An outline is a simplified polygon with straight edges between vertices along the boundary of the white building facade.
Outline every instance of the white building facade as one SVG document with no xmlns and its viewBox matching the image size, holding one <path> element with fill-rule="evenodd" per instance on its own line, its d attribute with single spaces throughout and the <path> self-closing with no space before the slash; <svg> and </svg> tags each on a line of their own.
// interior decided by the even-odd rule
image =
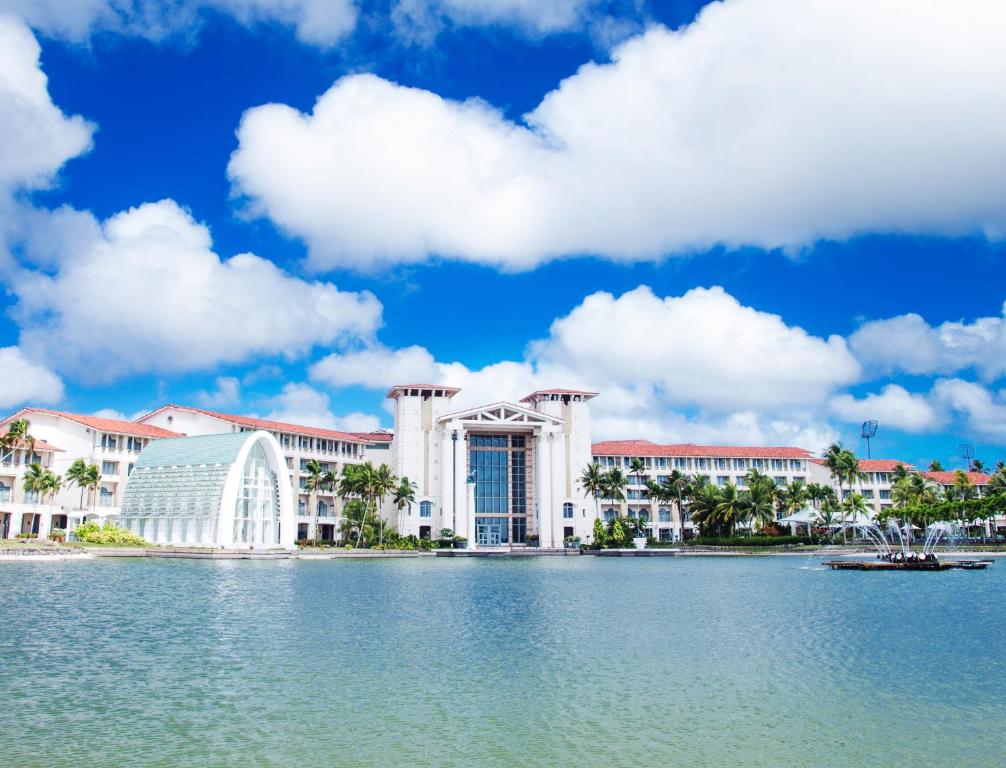
<svg viewBox="0 0 1006 768">
<path fill-rule="evenodd" d="M 660 502 L 649 497 L 647 486 L 650 482 L 662 484 L 674 469 L 690 477 L 706 476 L 711 484 L 721 487 L 730 482 L 744 489 L 746 473 L 754 469 L 772 478 L 777 486 L 785 486 L 797 479 L 808 483 L 812 453 L 800 448 L 784 447 L 707 446 L 691 444 L 657 444 L 644 440 L 616 440 L 596 443 L 592 446 L 593 461 L 605 470 L 618 467 L 627 477 L 626 499 L 622 501 L 600 500 L 602 518 L 606 520 L 619 516 L 628 516 L 647 521 L 652 537 L 662 541 L 679 541 L 695 531 L 685 510 L 683 515 L 674 502 Z M 645 468 L 643 473 L 632 473 L 633 459 L 639 459 Z"/>
<path fill-rule="evenodd" d="M 386 396 L 394 401 L 395 425 L 390 450 L 390 465 L 396 476 L 409 478 L 416 486 L 416 501 L 400 511 L 388 501 L 382 513 L 402 534 L 435 539 L 444 528 L 466 538 L 472 548 L 518 547 L 536 544 L 544 548 L 558 548 L 572 538 L 589 539 L 594 522 L 593 504 L 583 497 L 578 476 L 590 461 L 589 402 L 596 393 L 568 390 L 542 390 L 523 398 L 520 404 L 501 402 L 457 411 L 451 405 L 459 389 L 434 385 L 415 384 L 394 386 Z"/>
</svg>

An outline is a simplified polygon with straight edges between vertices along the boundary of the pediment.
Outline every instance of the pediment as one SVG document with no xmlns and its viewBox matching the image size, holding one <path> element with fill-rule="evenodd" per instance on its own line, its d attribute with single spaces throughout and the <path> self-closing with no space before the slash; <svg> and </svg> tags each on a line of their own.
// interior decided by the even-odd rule
<svg viewBox="0 0 1006 768">
<path fill-rule="evenodd" d="M 479 424 L 516 425 L 543 425 L 562 424 L 562 419 L 507 402 L 501 402 L 441 416 L 439 422 L 458 420 L 467 423 Z"/>
</svg>

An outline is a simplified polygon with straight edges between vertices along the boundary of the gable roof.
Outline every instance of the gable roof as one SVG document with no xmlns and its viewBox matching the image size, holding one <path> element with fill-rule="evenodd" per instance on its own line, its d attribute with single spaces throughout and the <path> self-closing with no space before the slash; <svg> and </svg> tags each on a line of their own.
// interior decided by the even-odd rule
<svg viewBox="0 0 1006 768">
<path fill-rule="evenodd" d="M 941 485 L 953 485 L 956 480 L 956 471 L 922 471 L 921 475 Z M 989 474 L 974 472 L 965 472 L 966 475 L 971 484 L 976 486 L 983 485 L 987 485 L 991 478 Z"/>
<path fill-rule="evenodd" d="M 442 422 L 454 419 L 476 419 L 488 423 L 511 424 L 520 424 L 548 422 L 555 424 L 563 424 L 563 419 L 508 402 L 501 401 L 492 404 L 480 406 L 440 416 L 437 421 Z M 507 416 L 507 411 L 511 412 Z"/>
<path fill-rule="evenodd" d="M 78 414 L 34 407 L 28 407 L 21 410 L 4 420 L 2 425 L 25 414 L 35 413 L 53 416 L 70 420 L 101 432 L 155 438 L 172 438 L 182 436 L 179 433 L 151 425 L 131 421 Z"/>
<path fill-rule="evenodd" d="M 602 455 L 638 457 L 655 457 L 659 456 L 676 457 L 743 458 L 782 458 L 807 459 L 812 457 L 811 452 L 801 448 L 789 447 L 714 446 L 708 446 L 692 444 L 656 444 L 649 441 L 636 439 L 637 440 L 617 440 L 594 443 L 592 447 L 592 455 L 598 456 Z"/>
<path fill-rule="evenodd" d="M 915 471 L 915 466 L 911 463 L 899 460 L 887 459 L 860 459 L 859 463 L 861 471 L 888 472 L 892 472 L 899 466 L 903 466 L 907 471 Z M 824 458 L 812 458 L 811 461 L 816 464 L 824 466 L 825 462 Z"/>
<path fill-rule="evenodd" d="M 366 442 L 368 438 L 362 433 L 352 433 L 310 426 L 289 423 L 240 415 L 223 413 L 189 406 L 174 404 L 167 404 L 146 415 L 142 416 L 141 420 L 147 418 L 168 408 L 172 408 L 201 414 L 215 418 L 240 426 L 274 432 L 285 432 L 329 439 L 360 443 Z"/>
</svg>

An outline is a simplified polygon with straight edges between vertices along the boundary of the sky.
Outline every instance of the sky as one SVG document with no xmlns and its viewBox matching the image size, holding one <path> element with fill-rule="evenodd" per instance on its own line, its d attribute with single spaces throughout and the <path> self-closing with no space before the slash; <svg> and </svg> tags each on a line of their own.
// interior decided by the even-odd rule
<svg viewBox="0 0 1006 768">
<path fill-rule="evenodd" d="M 880 422 L 871 455 L 958 467 L 963 442 L 988 464 L 1006 456 L 1006 91 L 1006 7 L 995 0 L 726 0 L 718 2 L 611 0 L 0 0 L 0 371 L 0 410 L 33 405 L 132 418 L 168 401 L 353 431 L 393 426 L 383 394 L 395 383 L 428 382 L 460 386 L 459 406 L 518 399 L 534 389 L 559 386 L 591 390 L 594 438 L 823 448 L 835 439 L 865 455 L 859 427 L 866 418 Z"/>
</svg>

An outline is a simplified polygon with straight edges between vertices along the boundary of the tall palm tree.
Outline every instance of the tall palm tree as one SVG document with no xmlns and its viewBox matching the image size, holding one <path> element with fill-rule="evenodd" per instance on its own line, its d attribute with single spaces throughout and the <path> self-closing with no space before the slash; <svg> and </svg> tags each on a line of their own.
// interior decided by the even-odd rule
<svg viewBox="0 0 1006 768">
<path fill-rule="evenodd" d="M 762 483 L 757 483 L 746 491 L 743 495 L 743 501 L 744 517 L 760 527 L 767 523 L 772 522 L 775 518 L 775 487 Z"/>
<path fill-rule="evenodd" d="M 720 498 L 716 508 L 717 521 L 728 534 L 732 534 L 736 525 L 745 521 L 748 517 L 748 502 L 735 483 L 728 482 L 720 489 Z"/>
<path fill-rule="evenodd" d="M 933 459 L 928 466 L 928 471 L 935 472 L 941 472 L 945 470 L 942 464 L 939 460 Z"/>
<path fill-rule="evenodd" d="M 976 458 L 971 461 L 969 468 L 969 471 L 979 473 L 983 473 L 985 469 L 985 466 L 983 461 L 977 458 Z"/>
<path fill-rule="evenodd" d="M 398 511 L 398 522 L 397 529 L 400 536 L 402 531 L 401 522 L 401 513 L 402 509 L 408 507 L 411 511 L 411 504 L 415 503 L 417 485 L 404 476 L 400 478 L 398 486 L 394 489 L 393 502 Z"/>
<path fill-rule="evenodd" d="M 808 501 L 818 510 L 825 497 L 825 486 L 816 482 L 807 484 L 806 491 Z"/>
<path fill-rule="evenodd" d="M 795 479 L 785 488 L 783 498 L 783 507 L 790 515 L 802 511 L 810 500 L 810 487 L 801 479 Z"/>
<path fill-rule="evenodd" d="M 646 468 L 644 459 L 638 457 L 631 459 L 630 465 L 629 474 L 637 478 L 637 485 L 643 485 L 641 481 L 645 478 L 647 470 Z"/>
<path fill-rule="evenodd" d="M 689 488 L 689 479 L 684 473 L 677 469 L 673 469 L 664 482 L 667 491 L 674 499 L 676 503 L 682 539 L 684 531 L 685 514 L 683 500 Z"/>
<path fill-rule="evenodd" d="M 317 494 L 324 489 L 326 481 L 325 473 L 319 461 L 315 459 L 311 459 L 306 462 L 304 469 L 307 475 L 304 486 L 304 489 L 308 491 L 309 497 L 308 506 L 309 504 L 308 514 L 315 519 L 315 541 L 320 537 L 318 527 L 316 500 Z"/>
<path fill-rule="evenodd" d="M 843 512 L 848 514 L 855 521 L 857 515 L 869 516 L 869 508 L 862 494 L 858 493 L 851 493 L 842 503 Z M 843 527 L 845 527 L 846 518 L 843 513 Z M 843 536 L 843 542 L 846 537 Z"/>
<path fill-rule="evenodd" d="M 911 477 L 911 473 L 905 465 L 899 463 L 894 468 L 892 475 L 892 484 L 893 484 Z"/>
<path fill-rule="evenodd" d="M 379 528 L 379 545 L 383 545 L 384 517 L 382 513 L 383 504 L 387 496 L 394 492 L 398 480 L 387 464 L 381 463 L 374 472 L 371 492 Z"/>
<path fill-rule="evenodd" d="M 80 488 L 80 498 L 79 509 L 83 510 L 83 498 L 87 476 L 87 465 L 83 459 L 77 458 L 68 469 L 66 473 L 66 481 L 68 486 L 75 485 Z"/>
<path fill-rule="evenodd" d="M 585 467 L 580 476 L 580 484 L 583 489 L 585 495 L 589 495 L 593 497 L 595 501 L 596 519 L 600 519 L 599 504 L 599 499 L 605 490 L 605 474 L 597 463 L 592 462 Z"/>
<path fill-rule="evenodd" d="M 56 495 L 63 487 L 63 480 L 62 476 L 54 473 L 50 470 L 46 470 L 46 473 L 43 488 L 43 498 L 48 498 L 50 505 Z"/>
<path fill-rule="evenodd" d="M 34 498 L 35 510 L 32 515 L 32 520 L 29 530 L 33 531 L 38 511 L 37 507 L 46 492 L 50 481 L 47 476 L 50 472 L 37 463 L 33 463 L 28 467 L 23 477 L 22 482 L 25 492 L 29 494 L 34 494 Z"/>
<path fill-rule="evenodd" d="M 91 464 L 86 467 L 86 471 L 83 478 L 83 487 L 88 490 L 90 501 L 91 511 L 93 515 L 101 480 L 101 472 L 97 464 Z"/>
<path fill-rule="evenodd" d="M 8 461 L 16 448 L 24 448 L 30 457 L 35 447 L 35 438 L 30 432 L 30 425 L 26 417 L 10 421 L 7 432 L 0 436 L 0 462 Z"/>
<path fill-rule="evenodd" d="M 627 484 L 627 478 L 618 467 L 613 467 L 604 473 L 604 489 L 603 494 L 606 499 L 612 502 L 618 502 L 620 507 L 620 502 L 624 501 L 626 497 L 624 491 Z"/>
<path fill-rule="evenodd" d="M 721 499 L 721 493 L 719 488 L 708 483 L 701 483 L 696 486 L 692 486 L 688 494 L 689 499 L 688 510 L 691 520 L 698 525 L 703 533 L 708 532 L 719 532 L 719 522 L 717 509 Z"/>
</svg>

